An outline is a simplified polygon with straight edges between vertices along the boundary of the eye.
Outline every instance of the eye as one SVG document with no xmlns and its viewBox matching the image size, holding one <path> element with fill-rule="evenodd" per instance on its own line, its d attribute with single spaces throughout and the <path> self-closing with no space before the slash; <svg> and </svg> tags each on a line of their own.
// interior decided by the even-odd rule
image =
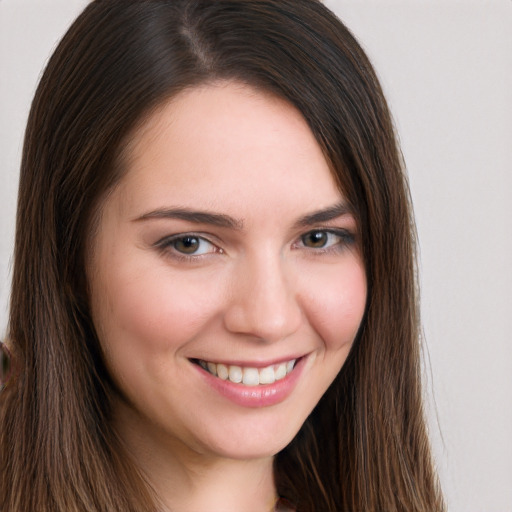
<svg viewBox="0 0 512 512">
<path fill-rule="evenodd" d="M 302 236 L 302 240 L 303 244 L 307 247 L 314 248 L 323 248 L 328 244 L 329 240 L 329 235 L 333 235 L 324 231 L 314 231 L 306 234 Z"/>
<path fill-rule="evenodd" d="M 310 249 L 321 249 L 325 250 L 337 247 L 341 247 L 354 242 L 354 236 L 346 230 L 313 230 L 301 236 L 301 241 L 303 246 Z"/>
<path fill-rule="evenodd" d="M 203 237 L 193 234 L 182 234 L 166 238 L 158 242 L 157 246 L 161 249 L 177 253 L 178 255 L 189 256 L 199 256 L 216 252 L 223 252 L 218 247 Z"/>
<path fill-rule="evenodd" d="M 201 243 L 205 241 L 195 236 L 185 236 L 173 240 L 172 245 L 176 250 L 182 253 L 190 255 L 191 254 L 204 254 L 207 250 L 206 243 Z"/>
</svg>

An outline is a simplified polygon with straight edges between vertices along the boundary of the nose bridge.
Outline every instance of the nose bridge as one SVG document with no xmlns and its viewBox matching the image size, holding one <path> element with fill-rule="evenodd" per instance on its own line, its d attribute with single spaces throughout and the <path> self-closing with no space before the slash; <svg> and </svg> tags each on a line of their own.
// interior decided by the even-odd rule
<svg viewBox="0 0 512 512">
<path fill-rule="evenodd" d="M 257 253 L 246 255 L 238 264 L 233 281 L 230 302 L 225 313 L 225 324 L 230 331 L 251 336 L 267 342 L 277 341 L 286 338 L 295 332 L 299 327 L 302 316 L 300 305 L 297 299 L 296 287 L 291 270 L 278 251 L 262 250 Z"/>
</svg>

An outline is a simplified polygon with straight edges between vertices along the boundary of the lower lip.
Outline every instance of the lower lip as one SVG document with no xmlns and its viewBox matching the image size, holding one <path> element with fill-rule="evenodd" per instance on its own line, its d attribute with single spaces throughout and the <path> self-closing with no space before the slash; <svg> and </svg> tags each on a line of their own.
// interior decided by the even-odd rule
<svg viewBox="0 0 512 512">
<path fill-rule="evenodd" d="M 302 373 L 306 357 L 303 357 L 297 360 L 293 370 L 282 379 L 271 384 L 252 386 L 247 386 L 218 378 L 205 370 L 200 365 L 195 365 L 205 382 L 223 396 L 238 405 L 245 407 L 250 407 L 254 408 L 274 405 L 284 401 L 291 394 L 297 383 Z"/>
</svg>

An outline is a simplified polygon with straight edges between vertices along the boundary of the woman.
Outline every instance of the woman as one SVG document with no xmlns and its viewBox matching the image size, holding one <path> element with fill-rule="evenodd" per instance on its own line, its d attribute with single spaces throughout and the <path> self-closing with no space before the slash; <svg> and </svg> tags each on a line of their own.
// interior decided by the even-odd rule
<svg viewBox="0 0 512 512">
<path fill-rule="evenodd" d="M 9 337 L 16 372 L 2 393 L 0 506 L 2 511 L 163 510 L 190 511 L 443 511 L 428 447 L 421 402 L 413 233 L 407 188 L 386 103 L 368 59 L 346 28 L 319 1 L 229 1 L 99 0 L 91 3 L 70 29 L 52 57 L 38 87 L 28 124 L 21 173 Z"/>
</svg>

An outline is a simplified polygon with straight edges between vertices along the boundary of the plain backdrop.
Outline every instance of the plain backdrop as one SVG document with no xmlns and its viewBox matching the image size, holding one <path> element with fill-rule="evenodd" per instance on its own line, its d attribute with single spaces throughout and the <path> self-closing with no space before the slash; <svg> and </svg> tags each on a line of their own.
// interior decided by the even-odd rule
<svg viewBox="0 0 512 512">
<path fill-rule="evenodd" d="M 329 0 L 325 1 L 354 32 L 372 59 L 391 105 L 409 173 L 419 233 L 426 392 L 429 420 L 434 451 L 450 512 L 512 512 L 512 200 L 512 0 L 453 1 Z M 58 39 L 87 2 L 83 0 L 0 0 L 0 332 L 3 336 L 6 328 L 18 174 L 24 126 L 38 77 Z"/>
</svg>

